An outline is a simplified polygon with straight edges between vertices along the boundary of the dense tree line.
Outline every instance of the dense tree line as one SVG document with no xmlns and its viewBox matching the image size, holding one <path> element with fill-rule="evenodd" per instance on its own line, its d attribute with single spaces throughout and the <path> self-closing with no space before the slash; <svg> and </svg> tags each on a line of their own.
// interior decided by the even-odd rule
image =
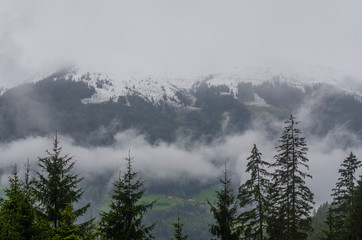
<svg viewBox="0 0 362 240">
<path fill-rule="evenodd" d="M 77 219 L 85 214 L 90 205 L 88 204 L 79 208 L 75 208 L 75 204 L 77 204 L 83 195 L 83 190 L 78 186 L 82 179 L 78 174 L 71 173 L 75 163 L 69 155 L 61 155 L 62 148 L 60 144 L 58 135 L 56 134 L 53 140 L 52 150 L 46 151 L 48 156 L 37 159 L 38 171 L 35 171 L 35 177 L 30 177 L 30 168 L 27 164 L 24 181 L 19 179 L 17 167 L 9 178 L 10 187 L 5 190 L 6 199 L 2 201 L 0 211 L 0 231 L 1 239 L 49 239 L 53 240 L 62 239 L 96 239 L 94 219 L 91 218 L 83 223 L 76 224 Z"/>
<path fill-rule="evenodd" d="M 230 188 L 230 180 L 226 175 L 226 169 L 224 178 L 221 182 L 224 190 L 217 193 L 217 207 L 216 209 L 210 204 L 219 227 L 228 225 L 218 232 L 214 231 L 214 226 L 210 226 L 210 232 L 220 239 L 256 239 L 260 240 L 267 239 L 284 239 L 288 240 L 307 239 L 307 234 L 311 229 L 311 212 L 313 201 L 313 195 L 305 183 L 305 179 L 312 177 L 307 173 L 308 167 L 307 149 L 304 137 L 301 136 L 301 130 L 297 128 L 298 121 L 291 115 L 287 121 L 277 149 L 277 153 L 274 158 L 275 162 L 271 164 L 262 160 L 261 154 L 254 143 L 248 162 L 246 172 L 250 172 L 250 178 L 238 188 L 238 197 L 234 198 L 233 192 Z M 237 233 L 235 237 L 229 237 L 231 233 Z M 273 173 L 268 172 L 268 168 L 274 169 Z M 237 202 L 241 210 L 236 210 Z M 240 211 L 239 215 L 235 214 Z M 222 218 L 222 222 L 218 221 Z"/>
<path fill-rule="evenodd" d="M 16 165 L 9 179 L 10 186 L 5 189 L 5 198 L 0 201 L 0 239 L 48 239 L 52 240 L 65 239 L 154 239 L 153 230 L 157 223 L 146 224 L 144 218 L 158 200 L 147 202 L 142 201 L 145 191 L 144 183 L 133 169 L 133 159 L 129 153 L 125 159 L 126 169 L 113 184 L 113 191 L 108 211 L 101 212 L 98 224 L 91 216 L 87 221 L 86 213 L 91 204 L 79 205 L 84 191 L 79 186 L 83 178 L 73 173 L 75 162 L 68 154 L 63 154 L 57 133 L 52 142 L 52 149 L 46 152 L 48 156 L 37 158 L 35 176 L 31 176 L 29 163 L 24 167 L 24 179 L 20 179 L 18 170 Z M 234 191 L 226 164 L 223 175 L 219 180 L 221 188 L 215 192 L 217 201 L 207 201 L 214 220 L 209 225 L 209 232 L 217 239 L 228 240 L 237 239 L 260 240 L 267 239 L 290 240 L 307 239 L 312 229 L 312 218 L 313 194 L 307 186 L 305 180 L 312 177 L 308 172 L 307 145 L 295 118 L 291 115 L 286 121 L 284 130 L 276 147 L 277 153 L 271 163 L 262 159 L 262 154 L 255 143 L 247 160 L 247 167 L 245 171 L 251 176 Z M 321 232 L 317 235 L 323 239 L 353 240 L 362 239 L 362 206 L 362 175 L 357 182 L 355 174 L 361 163 L 352 152 L 341 164 L 340 177 L 332 190 L 333 202 L 324 206 L 329 209 L 325 217 L 325 223 L 321 224 L 324 217 L 317 223 L 326 228 Z M 184 233 L 182 220 L 179 214 L 172 224 L 175 233 L 169 238 L 187 240 L 189 236 Z"/>
<path fill-rule="evenodd" d="M 301 135 L 301 130 L 297 127 L 298 123 L 292 114 L 287 121 L 277 149 L 277 153 L 274 157 L 275 162 L 271 164 L 261 159 L 262 155 L 254 143 L 247 165 L 246 172 L 250 173 L 250 178 L 238 188 L 238 194 L 236 199 L 230 185 L 231 180 L 227 175 L 227 170 L 224 171 L 224 178 L 220 179 L 222 187 L 217 193 L 217 200 L 216 207 L 210 203 L 211 209 L 216 220 L 216 225 L 210 225 L 210 232 L 219 239 L 255 239 L 259 240 L 268 239 L 284 240 L 309 239 L 308 235 L 313 231 L 312 227 L 319 223 L 312 224 L 311 211 L 313 207 L 313 194 L 307 186 L 305 180 L 312 177 L 308 172 L 307 146 L 305 140 Z M 343 162 L 339 170 L 340 176 L 332 194 L 334 198 L 324 219 L 318 221 L 322 227 L 327 225 L 329 229 L 324 229 L 322 233 L 318 233 L 319 239 L 334 240 L 353 240 L 362 239 L 362 200 L 362 175 L 357 183 L 354 174 L 361 165 L 354 154 L 350 154 Z M 239 211 L 234 207 L 239 203 Z"/>
<path fill-rule="evenodd" d="M 361 219 L 362 213 L 361 209 L 362 201 L 362 174 L 356 185 L 355 171 L 362 166 L 361 161 L 359 161 L 355 155 L 351 152 L 347 158 L 342 162 L 341 167 L 338 171 L 340 175 L 336 184 L 336 187 L 332 189 L 333 193 L 332 192 L 333 200 L 329 207 L 326 218 L 326 223 L 328 227 L 324 230 L 325 235 L 322 239 L 329 240 L 335 240 L 333 239 L 343 240 L 362 239 L 362 223 Z"/>
</svg>

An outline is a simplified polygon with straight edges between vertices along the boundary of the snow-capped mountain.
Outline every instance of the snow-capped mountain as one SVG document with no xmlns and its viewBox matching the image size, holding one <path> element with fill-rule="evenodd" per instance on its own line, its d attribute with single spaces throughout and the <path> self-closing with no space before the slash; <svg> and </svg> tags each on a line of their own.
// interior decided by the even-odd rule
<svg viewBox="0 0 362 240">
<path fill-rule="evenodd" d="M 100 103 L 111 100 L 116 102 L 120 96 L 136 95 L 140 96 L 147 101 L 157 104 L 162 100 L 167 100 L 169 102 L 173 102 L 176 104 L 182 104 L 176 93 L 181 91 L 186 93 L 188 89 L 191 89 L 194 80 L 189 79 L 175 79 L 161 78 L 150 75 L 146 76 L 135 73 L 130 73 L 130 72 L 115 76 L 108 74 L 82 70 L 78 68 L 74 68 L 67 73 L 64 77 L 65 80 L 83 81 L 96 90 L 95 94 L 88 98 L 82 100 L 83 103 Z M 53 79 L 57 81 L 57 78 Z"/>
<path fill-rule="evenodd" d="M 304 90 L 305 86 L 311 86 L 323 83 L 352 95 L 358 99 L 362 99 L 362 78 L 355 77 L 330 68 L 325 68 L 313 66 L 301 68 L 300 65 L 298 69 L 284 68 L 241 68 L 235 68 L 231 71 L 222 73 L 216 73 L 198 76 L 178 77 L 173 76 L 169 77 L 152 75 L 144 75 L 133 72 L 127 72 L 120 74 L 111 74 L 88 70 L 74 67 L 67 72 L 65 76 L 60 76 L 67 80 L 82 81 L 95 88 L 95 93 L 89 98 L 82 99 L 82 102 L 86 104 L 91 103 L 99 103 L 111 100 L 116 102 L 120 96 L 137 95 L 152 103 L 157 104 L 164 101 L 178 105 L 182 105 L 182 101 L 178 98 L 180 93 L 187 95 L 195 89 L 202 82 L 212 86 L 218 86 L 222 85 L 227 86 L 228 91 L 223 94 L 230 94 L 234 96 L 238 95 L 238 86 L 240 82 L 249 82 L 256 86 L 266 82 L 277 82 L 286 83 L 291 86 Z M 53 80 L 57 80 L 56 76 Z"/>
<path fill-rule="evenodd" d="M 244 131 L 251 127 L 255 119 L 266 121 L 263 125 L 268 128 L 269 119 L 283 119 L 290 114 L 302 113 L 309 122 L 304 125 L 314 134 L 326 134 L 335 127 L 342 126 L 354 132 L 362 137 L 362 119 L 361 80 L 330 69 L 310 68 L 297 71 L 285 69 L 269 68 L 256 68 L 234 69 L 228 72 L 191 76 L 168 76 L 146 75 L 130 72 L 119 74 L 113 74 L 72 67 L 54 73 L 42 79 L 33 78 L 30 82 L 4 91 L 0 98 L 0 142 L 28 136 L 49 134 L 56 130 L 73 138 L 81 144 L 112 144 L 115 134 L 120 131 L 136 129 L 145 135 L 150 142 L 164 141 L 169 142 L 175 141 L 180 133 L 194 140 L 210 141 L 215 137 L 225 134 L 233 134 Z"/>
</svg>

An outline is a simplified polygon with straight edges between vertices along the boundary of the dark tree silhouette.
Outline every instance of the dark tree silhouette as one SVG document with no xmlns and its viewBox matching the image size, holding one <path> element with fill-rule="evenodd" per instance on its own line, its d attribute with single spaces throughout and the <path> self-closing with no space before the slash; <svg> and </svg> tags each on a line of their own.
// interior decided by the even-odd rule
<svg viewBox="0 0 362 240">
<path fill-rule="evenodd" d="M 237 212 L 237 203 L 231 187 L 231 178 L 228 177 L 228 172 L 225 163 L 224 177 L 219 179 L 222 185 L 222 189 L 216 192 L 217 201 L 215 205 L 207 201 L 211 209 L 210 209 L 217 223 L 211 225 L 209 230 L 211 234 L 217 237 L 222 240 L 235 240 L 239 239 L 241 231 L 238 225 Z"/>
<path fill-rule="evenodd" d="M 143 183 L 139 177 L 138 179 L 138 173 L 133 171 L 132 164 L 132 159 L 129 152 L 129 156 L 125 158 L 127 167 L 126 172 L 113 183 L 114 187 L 114 192 L 111 196 L 112 200 L 109 206 L 110 208 L 109 212 L 101 212 L 100 228 L 100 232 L 102 239 L 126 239 L 130 240 L 147 239 L 153 239 L 152 231 L 155 225 L 155 224 L 147 226 L 143 224 L 144 214 L 153 207 L 156 201 L 149 203 L 139 203 L 144 194 Z"/>
<path fill-rule="evenodd" d="M 301 130 L 297 127 L 298 123 L 294 117 L 290 115 L 289 119 L 285 121 L 286 125 L 279 141 L 280 144 L 277 148 L 278 153 L 275 157 L 275 162 L 272 167 L 276 168 L 272 178 L 272 182 L 270 197 L 270 216 L 268 226 L 270 235 L 272 239 L 289 239 L 298 240 L 307 238 L 307 232 L 311 230 L 311 218 L 310 213 L 313 203 L 313 194 L 306 185 L 305 179 L 311 177 L 303 168 L 308 170 L 308 162 L 307 153 L 308 149 L 305 142 L 305 138 L 301 136 Z"/>
<path fill-rule="evenodd" d="M 53 145 L 51 151 L 45 151 L 48 155 L 47 157 L 39 158 L 37 164 L 40 170 L 36 171 L 37 178 L 34 181 L 33 191 L 37 200 L 40 204 L 39 206 L 47 220 L 51 222 L 52 227 L 55 231 L 59 227 L 59 223 L 61 219 L 61 214 L 69 204 L 73 205 L 79 202 L 83 194 L 83 190 L 78 186 L 83 179 L 77 174 L 72 173 L 75 163 L 68 154 L 61 155 L 62 148 L 60 145 L 60 139 L 57 133 L 53 139 Z M 78 209 L 72 210 L 76 219 L 85 214 L 90 205 L 90 203 Z M 85 232 L 88 232 L 91 227 L 92 229 L 93 219 L 82 223 L 78 226 Z"/>
<path fill-rule="evenodd" d="M 336 184 L 336 187 L 332 189 L 333 193 L 332 192 L 333 200 L 329 209 L 331 217 L 333 221 L 332 229 L 335 233 L 336 238 L 341 240 L 346 239 L 350 239 L 352 234 L 351 226 L 352 204 L 352 200 L 354 197 L 355 187 L 355 183 L 356 179 L 354 175 L 356 171 L 361 165 L 361 161 L 358 160 L 355 155 L 351 152 L 347 158 L 343 162 L 339 170 L 340 176 Z"/>
<path fill-rule="evenodd" d="M 271 164 L 262 160 L 261 154 L 254 143 L 254 145 L 251 154 L 247 159 L 248 161 L 246 172 L 250 172 L 250 178 L 243 184 L 239 188 L 239 192 L 238 197 L 240 204 L 240 208 L 251 207 L 251 209 L 245 211 L 240 214 L 239 218 L 243 227 L 243 234 L 245 238 L 250 239 L 255 239 L 260 240 L 265 239 L 264 232 L 266 228 L 267 210 L 267 204 L 268 202 L 267 197 L 270 186 L 268 177 L 270 177 L 270 175 L 265 168 Z"/>
<path fill-rule="evenodd" d="M 178 214 L 177 221 L 171 224 L 174 226 L 174 237 L 175 239 L 173 240 L 186 240 L 188 239 L 188 235 L 184 235 L 183 232 L 183 226 L 184 224 L 180 221 L 180 217 L 178 212 Z"/>
</svg>

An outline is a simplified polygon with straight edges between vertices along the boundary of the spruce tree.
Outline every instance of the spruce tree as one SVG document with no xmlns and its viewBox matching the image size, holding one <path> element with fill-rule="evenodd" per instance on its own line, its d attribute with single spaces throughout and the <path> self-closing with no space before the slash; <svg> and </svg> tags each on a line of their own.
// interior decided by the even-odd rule
<svg viewBox="0 0 362 240">
<path fill-rule="evenodd" d="M 343 162 L 339 170 L 340 176 L 336 184 L 336 187 L 332 189 L 333 193 L 332 192 L 333 199 L 330 210 L 331 214 L 334 219 L 333 230 L 335 231 L 337 239 L 350 239 L 352 233 L 351 230 L 351 224 L 350 220 L 352 213 L 352 200 L 354 196 L 355 186 L 355 181 L 356 179 L 354 175 L 356 171 L 361 165 L 361 161 L 358 160 L 355 155 L 351 152 L 347 158 Z"/>
<path fill-rule="evenodd" d="M 267 212 L 267 205 L 268 201 L 267 198 L 269 187 L 269 180 L 268 178 L 270 175 L 265 168 L 269 166 L 270 164 L 262 160 L 261 155 L 255 144 L 252 149 L 251 154 L 247 159 L 248 160 L 246 172 L 250 173 L 250 178 L 243 184 L 239 188 L 239 192 L 238 197 L 241 208 L 250 207 L 252 208 L 243 212 L 239 215 L 240 222 L 243 227 L 243 234 L 246 239 L 252 239 L 261 240 L 265 239 L 264 232 L 266 228 Z"/>
<path fill-rule="evenodd" d="M 72 173 L 75 163 L 69 154 L 61 155 L 62 148 L 60 145 L 60 140 L 56 132 L 53 141 L 52 151 L 47 150 L 48 157 L 38 158 L 37 164 L 40 170 L 36 171 L 37 178 L 34 179 L 34 185 L 33 189 L 36 199 L 39 203 L 39 207 L 47 220 L 51 222 L 51 226 L 55 232 L 58 227 L 62 217 L 61 214 L 69 204 L 73 205 L 79 202 L 83 194 L 83 190 L 78 186 L 83 179 L 77 174 Z M 90 205 L 90 203 L 80 208 L 73 210 L 76 219 L 85 214 Z M 85 232 L 92 228 L 93 220 L 89 220 L 80 224 L 80 228 Z"/>
<path fill-rule="evenodd" d="M 352 204 L 351 223 L 351 227 L 352 239 L 362 239 L 362 175 L 361 175 L 357 186 L 352 199 Z"/>
<path fill-rule="evenodd" d="M 119 239 L 135 240 L 142 239 L 153 239 L 152 231 L 155 225 L 153 224 L 148 226 L 143 223 L 144 214 L 151 209 L 155 203 L 155 201 L 146 204 L 140 202 L 145 192 L 143 188 L 143 183 L 139 177 L 138 179 L 138 172 L 133 172 L 132 163 L 133 159 L 130 154 L 125 159 L 127 168 L 122 177 L 120 177 L 113 183 L 114 187 L 114 192 L 111 196 L 112 200 L 109 206 L 110 208 L 109 212 L 100 212 L 101 217 L 99 225 L 100 229 L 101 238 L 114 240 Z"/>
<path fill-rule="evenodd" d="M 70 240 L 80 240 L 80 235 L 81 230 L 79 226 L 75 224 L 76 216 L 74 213 L 72 205 L 68 204 L 62 212 L 61 210 L 61 217 L 59 221 L 59 227 L 55 229 L 55 234 L 52 239 L 53 240 L 61 240 L 65 239 Z"/>
<path fill-rule="evenodd" d="M 330 205 L 325 219 L 326 226 L 327 224 L 327 229 L 323 229 L 322 232 L 323 230 L 324 236 L 320 239 L 325 240 L 338 240 L 336 236 L 337 236 L 336 232 L 335 231 L 335 221 L 334 223 L 335 217 L 333 216 L 333 212 Z"/>
<path fill-rule="evenodd" d="M 180 220 L 179 214 L 178 212 L 177 222 L 172 223 L 172 224 L 174 227 L 174 237 L 175 239 L 173 240 L 186 240 L 188 239 L 188 235 L 184 235 L 183 232 L 183 225 L 184 225 Z"/>
<path fill-rule="evenodd" d="M 10 187 L 5 189 L 5 193 L 7 200 L 3 201 L 1 205 L 0 218 L 0 239 L 30 239 L 29 231 L 31 231 L 31 227 L 34 217 L 34 213 L 32 210 L 32 206 L 26 201 L 25 196 L 23 189 L 23 183 L 19 180 L 17 167 L 15 166 L 12 174 L 9 178 Z"/>
<path fill-rule="evenodd" d="M 90 231 L 85 231 L 82 227 L 81 225 L 78 225 L 74 222 L 76 222 L 76 215 L 74 212 L 73 206 L 71 204 L 67 204 L 66 208 L 61 212 L 61 217 L 59 221 L 59 227 L 55 229 L 55 233 L 51 240 L 93 240 L 97 239 L 97 232 L 94 231 L 94 229 L 89 228 Z M 94 228 L 94 226 L 91 227 Z"/>
<path fill-rule="evenodd" d="M 275 163 L 272 165 L 276 168 L 272 178 L 270 205 L 270 214 L 268 226 L 269 234 L 272 239 L 279 239 L 298 240 L 307 238 L 307 232 L 311 230 L 311 218 L 310 213 L 313 203 L 313 194 L 306 185 L 305 179 L 312 176 L 304 171 L 309 169 L 307 154 L 308 149 L 305 142 L 305 138 L 301 136 L 301 130 L 297 128 L 298 123 L 294 117 L 290 115 L 289 119 L 285 121 L 286 125 L 279 141 L 280 145 L 276 148 L 278 152 L 275 156 Z"/>
<path fill-rule="evenodd" d="M 18 171 L 15 165 L 12 175 L 9 178 L 10 186 L 4 190 L 7 199 L 2 202 L 0 208 L 0 239 L 22 239 L 27 240 L 34 239 L 46 239 L 50 231 L 49 223 L 40 216 L 35 208 L 34 201 L 30 187 L 29 174 L 30 169 L 28 164 L 26 169 L 24 181 L 21 181 L 18 176 Z"/>
<path fill-rule="evenodd" d="M 281 198 L 278 188 L 276 187 L 276 183 L 274 182 L 275 183 L 271 183 L 271 187 L 269 188 L 267 197 L 268 203 L 267 224 L 267 230 L 266 228 L 270 240 L 283 240 L 287 238 L 283 238 L 285 230 L 286 222 L 285 212 L 278 206 L 276 204 Z"/>
<path fill-rule="evenodd" d="M 222 185 L 222 189 L 216 192 L 217 201 L 215 207 L 211 202 L 207 201 L 210 207 L 210 210 L 212 213 L 216 222 L 215 224 L 211 224 L 209 230 L 211 234 L 222 240 L 235 240 L 239 239 L 241 232 L 237 217 L 237 203 L 233 191 L 231 187 L 231 178 L 228 177 L 228 173 L 225 163 L 224 177 L 219 179 Z"/>
</svg>

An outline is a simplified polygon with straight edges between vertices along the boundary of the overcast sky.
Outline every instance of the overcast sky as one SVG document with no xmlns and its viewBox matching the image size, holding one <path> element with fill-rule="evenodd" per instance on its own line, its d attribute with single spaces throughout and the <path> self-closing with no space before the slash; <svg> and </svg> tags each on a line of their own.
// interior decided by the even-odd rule
<svg viewBox="0 0 362 240">
<path fill-rule="evenodd" d="M 70 61 L 77 64 L 91 66 L 100 69 L 123 71 L 129 70 L 150 73 L 177 73 L 181 74 L 215 72 L 230 69 L 236 66 L 263 66 L 275 63 L 284 64 L 293 63 L 322 65 L 340 69 L 349 73 L 362 74 L 362 1 L 335 1 L 331 0 L 295 1 L 286 0 L 260 1 L 215 1 L 211 0 L 199 1 L 195 0 L 111 1 L 65 1 L 26 1 L 0 0 L 0 85 L 12 85 L 22 82 L 33 75 L 50 71 L 59 64 Z"/>
</svg>

